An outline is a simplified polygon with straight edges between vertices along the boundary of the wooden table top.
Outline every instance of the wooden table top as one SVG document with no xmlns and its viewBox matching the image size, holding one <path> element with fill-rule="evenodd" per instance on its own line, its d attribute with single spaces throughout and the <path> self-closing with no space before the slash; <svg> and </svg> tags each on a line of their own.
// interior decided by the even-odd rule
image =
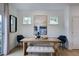
<svg viewBox="0 0 79 59">
<path fill-rule="evenodd" d="M 25 42 L 62 42 L 60 40 L 55 37 L 42 38 L 38 39 L 31 37 L 29 38 L 25 38 L 20 41 Z"/>
</svg>

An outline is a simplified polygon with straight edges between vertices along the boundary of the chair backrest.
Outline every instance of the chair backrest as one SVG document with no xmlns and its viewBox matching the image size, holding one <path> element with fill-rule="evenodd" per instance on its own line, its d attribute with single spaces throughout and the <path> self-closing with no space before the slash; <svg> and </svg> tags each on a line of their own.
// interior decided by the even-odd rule
<svg viewBox="0 0 79 59">
<path fill-rule="evenodd" d="M 57 38 L 63 42 L 61 43 L 65 43 L 67 41 L 67 37 L 65 35 L 61 35 Z"/>
<path fill-rule="evenodd" d="M 23 35 L 17 35 L 17 42 L 19 43 L 21 39 L 25 38 L 24 37 Z"/>
</svg>

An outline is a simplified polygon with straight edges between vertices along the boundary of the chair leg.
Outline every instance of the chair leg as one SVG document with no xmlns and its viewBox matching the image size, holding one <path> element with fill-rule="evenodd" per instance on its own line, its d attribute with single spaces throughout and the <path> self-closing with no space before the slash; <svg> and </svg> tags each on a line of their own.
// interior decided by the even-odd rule
<svg viewBox="0 0 79 59">
<path fill-rule="evenodd" d="M 52 57 L 52 52 L 51 55 Z"/>
<path fill-rule="evenodd" d="M 21 47 L 20 43 L 17 44 L 18 49 L 22 48 Z"/>
</svg>

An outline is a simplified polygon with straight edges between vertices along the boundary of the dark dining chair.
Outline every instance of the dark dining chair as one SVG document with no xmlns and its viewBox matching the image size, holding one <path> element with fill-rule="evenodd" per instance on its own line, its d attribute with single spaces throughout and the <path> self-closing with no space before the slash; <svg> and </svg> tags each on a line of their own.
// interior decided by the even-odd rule
<svg viewBox="0 0 79 59">
<path fill-rule="evenodd" d="M 22 35 L 17 35 L 17 39 L 18 45 L 19 47 L 21 42 L 20 40 L 21 40 L 25 37 Z"/>
<path fill-rule="evenodd" d="M 65 48 L 65 44 L 67 40 L 67 37 L 65 35 L 61 35 L 57 38 L 62 41 L 60 42 L 62 43 L 61 46 L 63 48 Z"/>
</svg>

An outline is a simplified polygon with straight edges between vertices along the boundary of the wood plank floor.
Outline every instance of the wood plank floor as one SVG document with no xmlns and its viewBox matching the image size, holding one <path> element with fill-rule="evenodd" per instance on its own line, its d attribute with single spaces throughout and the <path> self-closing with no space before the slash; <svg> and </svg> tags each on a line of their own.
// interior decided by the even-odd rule
<svg viewBox="0 0 79 59">
<path fill-rule="evenodd" d="M 70 50 L 64 49 L 62 52 L 62 56 L 79 56 L 79 50 Z"/>
<path fill-rule="evenodd" d="M 63 49 L 61 53 L 61 56 L 79 56 L 79 50 L 71 50 Z M 21 47 L 17 48 L 17 47 L 13 49 L 8 55 L 9 56 L 23 56 L 23 52 Z M 35 54 L 34 56 L 36 56 Z M 47 55 L 46 54 L 46 56 L 47 56 Z"/>
</svg>

